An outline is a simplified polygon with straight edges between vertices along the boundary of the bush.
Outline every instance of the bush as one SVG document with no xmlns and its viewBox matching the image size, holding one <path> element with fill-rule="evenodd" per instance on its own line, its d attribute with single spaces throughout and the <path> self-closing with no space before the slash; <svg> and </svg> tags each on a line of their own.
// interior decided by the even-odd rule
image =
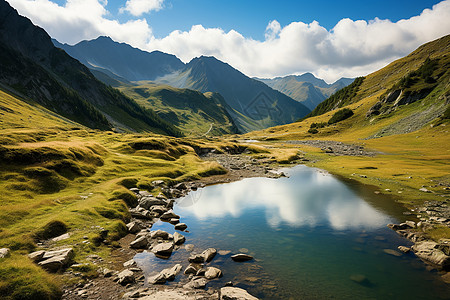
<svg viewBox="0 0 450 300">
<path fill-rule="evenodd" d="M 315 128 L 310 128 L 308 131 L 308 133 L 315 134 L 319 133 L 317 132 L 319 131 Z"/>
<path fill-rule="evenodd" d="M 345 108 L 338 111 L 332 116 L 328 122 L 328 124 L 333 124 L 349 118 L 350 117 L 354 115 L 354 113 L 351 109 Z"/>
</svg>

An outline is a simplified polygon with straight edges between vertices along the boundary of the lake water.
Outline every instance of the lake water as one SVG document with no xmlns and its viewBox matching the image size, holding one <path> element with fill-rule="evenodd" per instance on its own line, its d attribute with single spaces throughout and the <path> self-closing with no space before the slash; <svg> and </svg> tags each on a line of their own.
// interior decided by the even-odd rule
<svg viewBox="0 0 450 300">
<path fill-rule="evenodd" d="M 247 289 L 251 294 L 264 299 L 450 299 L 450 288 L 438 280 L 438 273 L 428 271 L 425 265 L 412 254 L 403 254 L 399 257 L 385 253 L 385 249 L 396 250 L 399 245 L 411 246 L 411 243 L 386 227 L 386 224 L 404 221 L 403 208 L 385 196 L 374 194 L 370 187 L 342 181 L 320 170 L 303 166 L 284 170 L 290 177 L 277 179 L 261 178 L 250 178 L 237 182 L 210 186 L 191 193 L 187 196 L 178 200 L 174 210 L 188 226 L 189 233 L 183 233 L 186 237 L 186 244 L 194 244 L 196 253 L 209 247 L 232 252 L 224 255 L 217 255 L 209 265 L 219 267 L 224 273 L 224 277 L 209 282 L 207 286 L 220 287 L 230 280 L 237 286 Z M 158 259 L 151 253 L 140 253 L 134 258 L 148 276 L 155 274 L 163 269 L 178 263 L 186 267 L 189 254 L 185 249 L 179 249 L 167 260 Z M 243 252 L 254 256 L 255 260 L 243 263 L 232 262 L 230 255 Z M 173 233 L 173 225 L 159 221 L 151 230 L 161 229 Z M 175 281 L 186 282 L 186 276 L 180 273 Z"/>
</svg>

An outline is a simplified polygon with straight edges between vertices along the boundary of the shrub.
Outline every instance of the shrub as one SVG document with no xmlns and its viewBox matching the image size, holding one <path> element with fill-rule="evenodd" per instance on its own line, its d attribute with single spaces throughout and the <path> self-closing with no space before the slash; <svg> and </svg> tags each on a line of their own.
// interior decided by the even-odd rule
<svg viewBox="0 0 450 300">
<path fill-rule="evenodd" d="M 310 128 L 308 131 L 308 133 L 315 134 L 319 133 L 317 132 L 319 131 L 315 128 Z"/>
<path fill-rule="evenodd" d="M 328 124 L 333 124 L 339 122 L 348 118 L 354 115 L 354 113 L 351 109 L 345 108 L 338 111 L 332 116 L 328 122 Z"/>
</svg>

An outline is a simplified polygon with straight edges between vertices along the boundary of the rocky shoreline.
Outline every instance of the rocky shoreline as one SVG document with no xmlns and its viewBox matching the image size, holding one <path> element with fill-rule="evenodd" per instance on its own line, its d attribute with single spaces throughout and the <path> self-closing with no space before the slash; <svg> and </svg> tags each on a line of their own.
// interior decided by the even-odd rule
<svg viewBox="0 0 450 300">
<path fill-rule="evenodd" d="M 428 238 L 424 231 L 434 226 L 441 226 L 450 227 L 450 201 L 446 200 L 441 202 L 435 201 L 426 201 L 423 206 L 411 209 L 411 214 L 415 213 L 420 221 L 416 223 L 410 220 L 400 224 L 388 224 L 387 226 L 409 240 L 414 243 L 411 247 L 399 246 L 398 249 L 405 254 L 411 251 L 419 258 L 433 268 L 437 269 L 440 274 L 443 281 L 450 284 L 450 239 L 441 239 L 437 242 Z"/>
<path fill-rule="evenodd" d="M 148 192 L 135 189 L 131 189 L 138 197 L 138 206 L 129 209 L 132 219 L 127 225 L 129 234 L 119 241 L 120 247 L 113 250 L 110 262 L 104 262 L 99 256 L 91 255 L 88 259 L 95 265 L 99 265 L 98 277 L 76 285 L 66 287 L 62 299 L 72 300 L 79 299 L 139 299 L 143 300 L 158 299 L 258 299 L 244 290 L 233 286 L 230 281 L 221 288 L 206 288 L 209 281 L 221 276 L 222 271 L 211 264 L 218 249 L 209 248 L 199 253 L 194 253 L 188 259 L 190 264 L 184 270 L 180 264 L 176 264 L 147 279 L 132 258 L 141 251 L 152 251 L 157 257 L 168 258 L 175 251 L 184 248 L 192 251 L 193 245 L 184 245 L 185 238 L 182 234 L 189 226 L 181 222 L 181 217 L 175 214 L 172 209 L 176 199 L 206 185 L 234 181 L 249 177 L 266 177 L 277 178 L 285 175 L 269 165 L 275 161 L 266 158 L 264 162 L 242 155 L 221 154 L 209 153 L 204 155 L 202 159 L 218 161 L 229 172 L 225 175 L 218 175 L 194 182 L 186 182 L 171 186 L 162 181 L 153 181 L 153 185 L 162 191 L 155 197 Z M 400 224 L 388 224 L 390 228 L 415 243 L 412 247 L 399 246 L 399 250 L 405 253 L 411 251 L 425 262 L 439 270 L 445 282 L 450 283 L 450 239 L 435 242 L 426 238 L 422 230 L 437 224 L 450 226 L 450 206 L 448 202 L 426 202 L 423 206 L 411 210 L 421 221 L 417 223 L 410 221 Z M 30 258 L 49 271 L 59 270 L 69 266 L 73 252 L 71 247 L 54 251 L 40 251 L 30 254 Z M 160 230 L 151 230 L 153 224 L 159 220 L 173 224 L 176 231 L 173 235 Z M 236 253 L 234 261 L 253 260 L 244 253 Z M 71 269 L 75 270 L 84 266 L 71 264 Z M 69 271 L 68 276 L 77 276 L 74 271 Z M 170 284 L 176 277 L 182 279 Z M 359 147 L 357 151 L 365 151 Z"/>
</svg>

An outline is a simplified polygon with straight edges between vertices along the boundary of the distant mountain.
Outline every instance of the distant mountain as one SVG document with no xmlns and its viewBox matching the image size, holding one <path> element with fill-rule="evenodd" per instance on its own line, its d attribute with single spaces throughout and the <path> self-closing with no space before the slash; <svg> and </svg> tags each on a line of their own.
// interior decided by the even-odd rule
<svg viewBox="0 0 450 300">
<path fill-rule="evenodd" d="M 300 75 L 291 75 L 284 77 L 278 77 L 271 79 L 265 79 L 255 78 L 265 83 L 269 86 L 287 95 L 295 100 L 300 102 L 312 110 L 320 103 L 323 101 L 336 91 L 350 84 L 355 79 L 346 78 L 342 78 L 331 84 L 327 84 L 324 80 L 317 78 L 312 73 L 307 73 Z"/>
<path fill-rule="evenodd" d="M 218 92 L 223 96 L 228 106 L 228 111 L 241 132 L 245 132 L 293 122 L 301 116 L 306 115 L 310 110 L 302 104 L 285 95 L 271 88 L 265 84 L 257 80 L 248 77 L 231 66 L 212 57 L 207 57 L 204 56 L 194 59 L 188 63 L 184 69 L 156 79 L 155 81 L 160 84 L 165 84 L 179 88 L 186 88 L 196 90 L 203 92 Z"/>
<path fill-rule="evenodd" d="M 0 0 L 0 84 L 2 88 L 17 95 L 33 100 L 45 107 L 61 115 L 92 128 L 143 131 L 151 131 L 168 134 L 179 135 L 178 131 L 174 126 L 158 117 L 154 112 L 142 108 L 135 102 L 118 91 L 98 81 L 86 67 L 68 55 L 62 50 L 55 47 L 47 33 L 42 29 L 33 25 L 29 19 L 21 16 L 5 0 Z"/>
<path fill-rule="evenodd" d="M 203 135 L 216 136 L 226 134 L 233 134 L 239 132 L 227 110 L 227 105 L 223 97 L 217 93 L 202 93 L 194 90 L 174 88 L 169 86 L 157 85 L 149 83 L 143 84 L 126 86 L 119 88 L 122 92 L 136 100 L 142 106 L 153 110 L 162 118 L 168 121 L 179 128 L 186 136 L 199 136 Z"/>
<path fill-rule="evenodd" d="M 119 43 L 114 41 L 108 37 L 101 36 L 94 40 L 80 42 L 75 45 L 62 44 L 55 40 L 53 42 L 55 46 L 64 50 L 71 56 L 77 59 L 89 68 L 101 71 L 112 77 L 116 76 L 121 77 L 129 81 L 152 80 L 158 77 L 184 68 L 184 63 L 175 56 L 158 51 L 148 52 L 140 50 L 124 43 Z"/>
</svg>

